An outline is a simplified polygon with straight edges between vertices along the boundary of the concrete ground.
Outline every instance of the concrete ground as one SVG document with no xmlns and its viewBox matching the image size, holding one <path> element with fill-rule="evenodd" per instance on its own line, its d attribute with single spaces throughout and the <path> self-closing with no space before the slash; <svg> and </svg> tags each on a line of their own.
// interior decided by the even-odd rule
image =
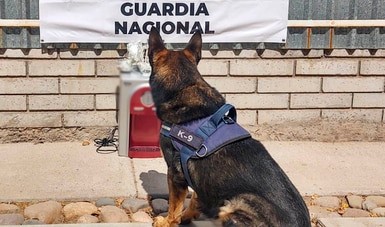
<svg viewBox="0 0 385 227">
<path fill-rule="evenodd" d="M 0 202 L 53 199 L 58 200 L 76 200 L 93 199 L 103 197 L 139 197 L 144 198 L 152 194 L 167 194 L 166 179 L 166 165 L 162 158 L 148 159 L 132 159 L 118 156 L 117 153 L 105 154 L 96 153 L 93 145 L 84 146 L 79 142 L 64 142 L 58 143 L 32 144 L 28 143 L 8 144 L 0 144 Z M 363 195 L 370 194 L 385 194 L 385 173 L 384 169 L 385 157 L 385 142 L 357 142 L 335 143 L 265 141 L 265 145 L 273 157 L 282 167 L 296 186 L 302 195 L 346 195 L 350 193 Z M 336 221 L 333 226 L 333 220 L 327 219 L 324 226 L 330 227 L 341 226 Z M 375 220 L 383 225 L 373 225 L 376 226 L 385 226 L 385 220 L 380 218 Z"/>
</svg>

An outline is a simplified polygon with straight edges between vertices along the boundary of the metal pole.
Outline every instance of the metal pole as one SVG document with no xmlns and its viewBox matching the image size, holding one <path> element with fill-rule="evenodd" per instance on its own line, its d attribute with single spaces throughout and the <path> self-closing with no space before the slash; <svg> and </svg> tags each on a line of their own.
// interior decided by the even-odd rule
<svg viewBox="0 0 385 227">
<path fill-rule="evenodd" d="M 288 27 L 300 27 L 315 28 L 313 27 L 319 28 L 326 27 L 324 28 L 337 27 L 385 27 L 385 20 L 289 20 L 288 23 Z"/>
<path fill-rule="evenodd" d="M 39 20 L 25 19 L 0 19 L 0 27 L 39 27 L 40 23 Z"/>
<path fill-rule="evenodd" d="M 385 20 L 288 20 L 288 27 L 385 27 Z M 39 20 L 25 19 L 0 19 L 0 27 L 39 27 L 40 23 Z"/>
</svg>

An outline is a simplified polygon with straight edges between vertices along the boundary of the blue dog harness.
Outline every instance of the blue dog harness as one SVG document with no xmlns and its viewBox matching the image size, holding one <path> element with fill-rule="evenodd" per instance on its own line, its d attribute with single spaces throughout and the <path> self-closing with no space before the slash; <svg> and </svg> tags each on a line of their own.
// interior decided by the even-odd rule
<svg viewBox="0 0 385 227">
<path fill-rule="evenodd" d="M 173 124 L 172 126 L 163 123 L 160 133 L 167 137 L 171 138 L 174 148 L 180 152 L 182 169 L 186 180 L 189 186 L 192 187 L 192 182 L 189 173 L 187 165 L 189 158 L 198 159 L 206 157 L 212 154 L 221 148 L 233 142 L 243 139 L 251 137 L 248 131 L 241 127 L 236 121 L 236 111 L 233 105 L 225 104 L 211 116 L 178 125 Z"/>
</svg>

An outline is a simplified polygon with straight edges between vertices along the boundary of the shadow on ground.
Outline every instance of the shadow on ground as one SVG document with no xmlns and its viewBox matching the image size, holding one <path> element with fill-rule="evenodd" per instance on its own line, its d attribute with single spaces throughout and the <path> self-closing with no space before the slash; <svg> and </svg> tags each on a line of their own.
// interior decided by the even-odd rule
<svg viewBox="0 0 385 227">
<path fill-rule="evenodd" d="M 142 186 L 147 193 L 150 199 L 153 198 L 161 198 L 169 200 L 168 199 L 168 192 L 167 179 L 167 175 L 163 173 L 160 173 L 154 170 L 150 170 L 147 172 L 142 172 L 139 177 L 142 182 Z"/>
</svg>

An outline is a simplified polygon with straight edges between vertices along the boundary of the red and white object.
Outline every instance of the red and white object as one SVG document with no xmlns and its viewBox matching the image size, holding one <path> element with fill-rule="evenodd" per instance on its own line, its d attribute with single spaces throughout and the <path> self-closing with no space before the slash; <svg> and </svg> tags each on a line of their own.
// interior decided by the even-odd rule
<svg viewBox="0 0 385 227">
<path fill-rule="evenodd" d="M 141 64 L 140 59 L 135 59 L 135 56 L 121 64 L 119 103 L 119 156 L 123 156 L 133 158 L 153 158 L 162 156 L 159 145 L 160 120 L 157 118 L 149 84 L 149 79 L 150 71 L 146 67 Z M 138 51 L 137 56 L 143 56 L 142 51 Z M 131 50 L 132 55 L 136 50 Z"/>
</svg>

